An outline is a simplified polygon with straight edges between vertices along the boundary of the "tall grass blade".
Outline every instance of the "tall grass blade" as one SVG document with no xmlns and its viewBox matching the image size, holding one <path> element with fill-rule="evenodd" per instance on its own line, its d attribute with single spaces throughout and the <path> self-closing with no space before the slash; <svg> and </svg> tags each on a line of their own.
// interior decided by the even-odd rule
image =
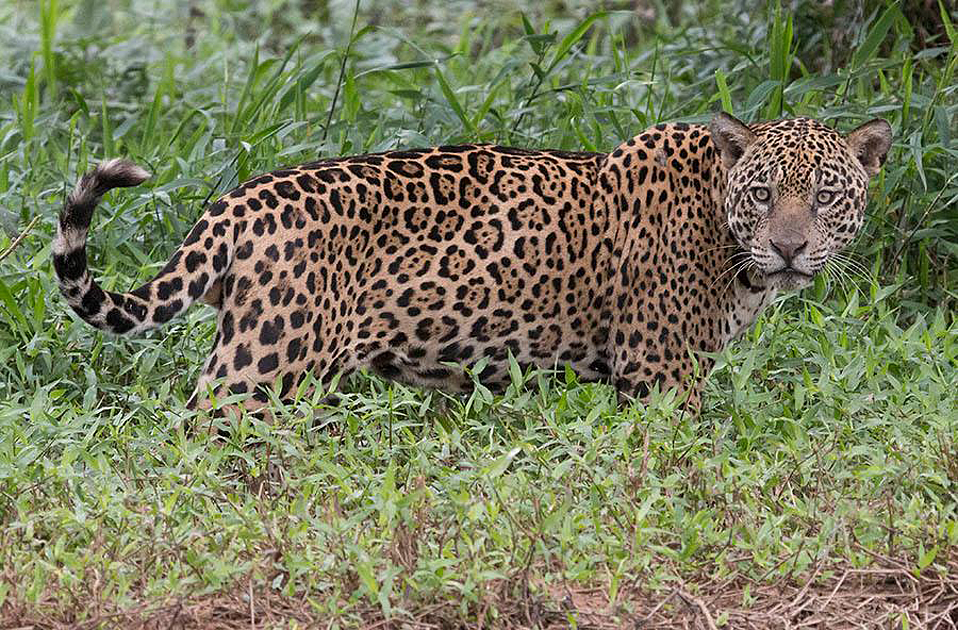
<svg viewBox="0 0 958 630">
<path fill-rule="evenodd" d="M 47 92 L 47 98 L 51 103 L 57 100 L 57 78 L 56 58 L 53 51 L 57 23 L 59 16 L 58 0 L 41 1 L 41 47 L 44 69 L 45 88 Z"/>
<path fill-rule="evenodd" d="M 902 19 L 898 1 L 886 8 L 873 24 L 862 42 L 856 49 L 852 57 L 851 68 L 853 72 L 860 70 L 876 53 L 880 45 L 885 39 L 891 27 L 897 19 Z"/>
</svg>

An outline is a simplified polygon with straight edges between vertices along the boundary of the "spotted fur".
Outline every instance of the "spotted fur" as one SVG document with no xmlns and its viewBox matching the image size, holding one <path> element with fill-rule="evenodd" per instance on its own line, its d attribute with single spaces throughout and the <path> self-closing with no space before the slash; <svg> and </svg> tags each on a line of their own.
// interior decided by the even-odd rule
<svg viewBox="0 0 958 630">
<path fill-rule="evenodd" d="M 284 397 L 308 371 L 321 379 L 365 367 L 385 377 L 419 385 L 463 391 L 471 385 L 457 365 L 490 359 L 479 378 L 493 386 L 506 383 L 508 352 L 523 365 L 572 367 L 584 380 L 609 380 L 624 397 L 646 396 L 652 386 L 690 388 L 694 353 L 717 351 L 748 326 L 777 290 L 801 287 L 856 234 L 862 224 L 868 178 L 879 170 L 891 138 L 887 122 L 873 121 L 845 136 L 811 119 L 794 119 L 749 125 L 719 114 L 709 126 L 669 124 L 651 128 L 607 154 L 525 150 L 483 145 L 452 146 L 325 160 L 260 175 L 212 203 L 157 277 L 130 293 L 104 292 L 89 275 L 84 247 L 93 207 L 109 188 L 141 184 L 148 173 L 125 160 L 108 161 L 83 177 L 65 205 L 52 251 L 61 291 L 77 314 L 95 327 L 118 334 L 136 333 L 164 324 L 200 298 L 218 309 L 218 332 L 192 401 L 206 407 L 208 386 L 220 393 L 252 393 L 251 406 L 266 402 L 266 390 L 278 381 Z M 703 375 L 711 366 L 707 357 L 698 357 Z"/>
</svg>

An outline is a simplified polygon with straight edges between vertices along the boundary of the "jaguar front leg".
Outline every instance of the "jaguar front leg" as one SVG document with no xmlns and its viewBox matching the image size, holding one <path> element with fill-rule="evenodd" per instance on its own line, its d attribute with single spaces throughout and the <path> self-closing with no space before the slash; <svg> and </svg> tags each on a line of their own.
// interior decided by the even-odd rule
<svg viewBox="0 0 958 630">
<path fill-rule="evenodd" d="M 624 335 L 626 343 L 618 344 L 613 365 L 613 383 L 617 391 L 619 404 L 627 405 L 637 399 L 647 403 L 654 389 L 662 393 L 674 388 L 683 408 L 697 415 L 701 406 L 701 389 L 703 376 L 711 366 L 711 360 L 706 357 L 693 357 L 690 349 L 680 347 L 676 344 L 654 342 L 630 348 L 629 338 L 635 339 L 634 330 L 632 335 Z"/>
</svg>

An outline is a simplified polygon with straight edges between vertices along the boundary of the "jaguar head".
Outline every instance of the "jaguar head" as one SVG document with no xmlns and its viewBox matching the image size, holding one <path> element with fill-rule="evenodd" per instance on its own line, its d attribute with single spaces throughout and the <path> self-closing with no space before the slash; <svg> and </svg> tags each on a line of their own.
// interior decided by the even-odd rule
<svg viewBox="0 0 958 630">
<path fill-rule="evenodd" d="M 748 256 L 753 272 L 764 277 L 766 286 L 784 290 L 806 286 L 834 255 L 850 243 L 863 225 L 869 179 L 879 172 L 889 149 L 892 135 L 890 126 L 885 120 L 875 119 L 844 135 L 813 119 L 797 118 L 747 125 L 729 115 L 722 113 L 715 116 L 708 127 L 727 175 L 727 184 L 724 204 L 728 225 L 737 243 Z"/>
</svg>

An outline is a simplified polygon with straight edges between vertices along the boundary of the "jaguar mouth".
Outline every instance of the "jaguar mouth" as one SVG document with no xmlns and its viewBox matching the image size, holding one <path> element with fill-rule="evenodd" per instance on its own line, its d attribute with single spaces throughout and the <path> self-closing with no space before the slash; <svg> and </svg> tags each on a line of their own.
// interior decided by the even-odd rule
<svg viewBox="0 0 958 630">
<path fill-rule="evenodd" d="M 772 286 L 777 286 L 781 289 L 788 290 L 799 289 L 812 283 L 814 275 L 800 271 L 792 267 L 786 267 L 766 274 L 766 278 Z"/>
<path fill-rule="evenodd" d="M 784 267 L 784 268 L 765 274 L 770 278 L 778 277 L 806 279 L 807 280 L 811 280 L 814 274 L 810 274 L 805 272 L 800 271 L 792 267 Z"/>
</svg>

